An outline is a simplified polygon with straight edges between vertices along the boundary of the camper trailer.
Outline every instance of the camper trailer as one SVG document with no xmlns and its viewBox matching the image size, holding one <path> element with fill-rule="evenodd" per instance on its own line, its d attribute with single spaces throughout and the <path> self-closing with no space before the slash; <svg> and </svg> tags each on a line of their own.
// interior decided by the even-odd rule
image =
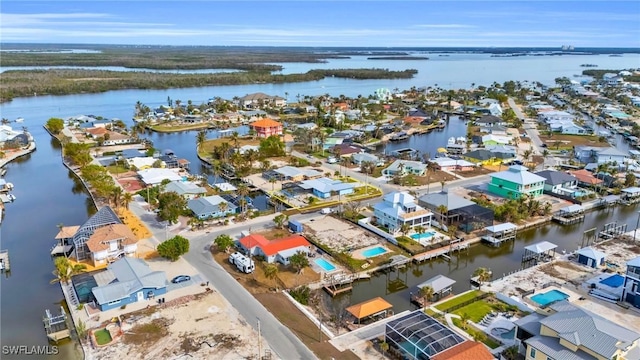
<svg viewBox="0 0 640 360">
<path fill-rule="evenodd" d="M 252 273 L 255 269 L 255 263 L 249 258 L 238 252 L 234 252 L 236 253 L 231 254 L 229 258 L 230 263 L 235 265 L 237 269 L 247 274 Z"/>
</svg>

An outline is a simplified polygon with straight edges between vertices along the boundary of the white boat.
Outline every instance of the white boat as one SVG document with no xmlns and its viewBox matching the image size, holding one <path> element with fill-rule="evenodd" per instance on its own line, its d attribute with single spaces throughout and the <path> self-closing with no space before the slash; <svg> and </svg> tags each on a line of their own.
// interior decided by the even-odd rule
<svg viewBox="0 0 640 360">
<path fill-rule="evenodd" d="M 15 120 L 16 123 L 20 123 L 24 122 L 24 118 L 20 117 Z"/>
<path fill-rule="evenodd" d="M 16 200 L 16 199 L 15 195 L 11 194 L 8 194 L 7 196 L 10 201 L 12 202 Z"/>
</svg>

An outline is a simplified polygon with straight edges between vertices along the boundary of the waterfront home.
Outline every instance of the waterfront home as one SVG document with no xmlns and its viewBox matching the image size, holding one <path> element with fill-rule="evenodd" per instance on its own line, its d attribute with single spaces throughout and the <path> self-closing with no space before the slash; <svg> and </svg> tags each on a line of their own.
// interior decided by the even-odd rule
<svg viewBox="0 0 640 360">
<path fill-rule="evenodd" d="M 227 215 L 236 213 L 237 207 L 220 196 L 216 195 L 201 197 L 189 200 L 187 203 L 187 207 L 192 211 L 195 217 L 202 220 L 222 217 Z"/>
<path fill-rule="evenodd" d="M 496 116 L 492 115 L 484 115 L 475 121 L 476 124 L 480 126 L 486 127 L 499 126 L 504 126 L 506 122 L 502 119 Z"/>
<path fill-rule="evenodd" d="M 234 151 L 235 151 L 241 155 L 243 155 L 248 152 L 250 151 L 259 152 L 260 148 L 258 145 L 243 145 L 236 149 L 234 147 Z"/>
<path fill-rule="evenodd" d="M 620 166 L 626 163 L 629 157 L 629 154 L 619 150 L 614 147 L 604 147 L 582 146 L 574 146 L 574 151 L 576 159 L 583 163 L 593 163 L 600 164 L 609 163 L 613 164 L 614 163 Z"/>
<path fill-rule="evenodd" d="M 138 170 L 144 170 L 149 169 L 155 167 L 153 166 L 157 161 L 158 168 L 166 168 L 166 163 L 156 158 L 144 156 L 139 157 L 134 157 L 126 159 L 127 164 L 132 167 Z"/>
<path fill-rule="evenodd" d="M 562 111 L 557 111 L 552 109 L 550 110 L 539 110 L 538 115 L 538 120 L 545 123 L 549 123 L 553 121 L 557 121 L 572 122 L 576 118 L 572 114 Z"/>
<path fill-rule="evenodd" d="M 51 256 L 58 256 L 60 255 L 69 256 L 73 248 L 73 237 L 81 226 L 61 226 L 59 231 L 55 238 L 57 243 L 51 250 Z"/>
<path fill-rule="evenodd" d="M 463 158 L 471 162 L 476 164 L 489 165 L 498 165 L 506 162 L 511 159 L 515 158 L 515 152 L 510 152 L 506 150 L 500 150 L 476 149 L 463 155 Z M 499 147 L 502 145 L 494 145 L 494 147 Z"/>
<path fill-rule="evenodd" d="M 480 132 L 482 133 L 486 133 L 495 135 L 500 136 L 506 136 L 508 135 L 506 127 L 497 125 L 493 126 L 488 126 L 483 124 L 480 128 Z"/>
<path fill-rule="evenodd" d="M 500 105 L 499 103 L 492 103 L 494 104 L 490 104 L 487 109 L 488 109 L 489 114 L 494 116 L 498 117 L 502 116 L 503 112 L 503 110 Z"/>
<path fill-rule="evenodd" d="M 314 169 L 302 168 L 295 167 L 291 166 L 284 166 L 277 169 L 267 171 L 262 174 L 263 178 L 267 179 L 274 178 L 279 181 L 299 181 L 313 179 L 321 177 L 324 175 L 322 172 Z"/>
<path fill-rule="evenodd" d="M 82 225 L 78 227 L 63 227 L 56 238 L 59 240 L 64 239 L 66 243 L 73 243 L 72 257 L 79 261 L 87 260 L 91 258 L 91 252 L 87 246 L 87 242 L 91 237 L 95 231 L 103 227 L 116 224 L 122 224 L 121 220 L 111 207 L 105 206 L 100 209 Z M 72 235 L 70 234 L 74 231 Z"/>
<path fill-rule="evenodd" d="M 103 138 L 104 139 L 102 143 L 103 146 L 111 146 L 116 145 L 127 144 L 132 142 L 132 138 L 126 135 L 113 131 L 108 131 Z"/>
<path fill-rule="evenodd" d="M 622 298 L 623 300 L 637 308 L 640 308 L 640 256 L 628 261 L 626 265 L 627 265 L 626 275 L 624 283 L 623 297 Z"/>
<path fill-rule="evenodd" d="M 145 152 L 138 149 L 123 149 L 119 154 L 120 157 L 124 159 L 128 159 L 138 157 L 142 157 L 147 156 Z"/>
<path fill-rule="evenodd" d="M 569 171 L 569 174 L 573 176 L 577 179 L 579 186 L 584 187 L 590 187 L 602 185 L 604 182 L 603 180 L 596 177 L 590 171 L 583 169 L 579 169 L 581 170 Z"/>
<path fill-rule="evenodd" d="M 419 309 L 388 322 L 385 326 L 385 342 L 396 351 L 401 354 L 401 358 L 411 360 L 466 360 L 470 359 L 477 360 L 493 360 L 494 357 L 484 344 L 466 339 L 434 318 L 428 315 L 423 310 Z"/>
<path fill-rule="evenodd" d="M 482 207 L 474 202 L 454 193 L 443 191 L 422 195 L 418 200 L 419 205 L 439 215 L 439 222 L 445 225 L 449 225 L 453 223 L 457 223 L 463 227 L 470 222 L 476 222 L 482 227 L 493 224 L 494 215 L 492 210 Z"/>
<path fill-rule="evenodd" d="M 544 312 L 536 312 L 516 321 L 516 342 L 520 344 L 520 351 L 524 353 L 527 360 L 550 359 L 612 359 L 640 359 L 640 350 L 639 346 L 640 334 L 619 325 L 605 318 L 564 300 L 553 303 L 546 308 Z"/>
<path fill-rule="evenodd" d="M 376 165 L 376 166 L 380 166 L 384 165 L 384 162 L 377 156 L 373 154 L 361 152 L 360 153 L 356 153 L 351 155 L 351 162 L 354 164 L 358 165 L 362 165 L 363 162 L 370 162 Z"/>
<path fill-rule="evenodd" d="M 332 154 L 340 155 L 340 157 L 347 158 L 351 157 L 354 154 L 362 153 L 366 150 L 361 146 L 349 143 L 342 143 L 335 146 L 329 150 Z"/>
<path fill-rule="evenodd" d="M 93 127 L 85 129 L 85 135 L 95 140 L 101 137 L 104 137 L 108 132 L 108 130 L 104 127 Z"/>
<path fill-rule="evenodd" d="M 88 249 L 91 254 L 91 258 L 94 267 L 104 265 L 117 259 L 123 256 L 133 257 L 136 256 L 138 239 L 132 232 L 127 225 L 121 224 L 111 224 L 95 230 L 86 242 Z"/>
<path fill-rule="evenodd" d="M 416 198 L 407 192 L 394 192 L 385 195 L 381 201 L 373 205 L 374 212 L 374 216 L 378 225 L 386 227 L 391 234 L 399 231 L 403 224 L 408 224 L 411 229 L 417 226 L 430 227 L 433 215 L 432 212 L 424 208 L 416 203 Z"/>
<path fill-rule="evenodd" d="M 329 198 L 334 194 L 339 196 L 351 194 L 354 192 L 356 183 L 348 183 L 323 177 L 321 178 L 301 181 L 298 186 L 305 190 L 311 190 L 314 196 L 323 199 Z"/>
<path fill-rule="evenodd" d="M 195 198 L 199 196 L 203 196 L 207 192 L 205 188 L 199 186 L 192 182 L 184 181 L 173 181 L 165 185 L 164 192 L 174 192 L 184 198 L 188 200 Z"/>
<path fill-rule="evenodd" d="M 250 109 L 259 109 L 265 106 L 280 107 L 285 107 L 287 104 L 286 99 L 276 96 L 271 96 L 264 93 L 259 92 L 259 93 L 248 94 L 238 99 L 238 104 L 241 108 Z"/>
<path fill-rule="evenodd" d="M 264 138 L 271 136 L 281 136 L 283 133 L 283 126 L 280 122 L 267 118 L 263 118 L 265 119 L 258 120 L 250 124 L 250 128 L 254 130 L 257 137 Z"/>
<path fill-rule="evenodd" d="M 137 171 L 137 173 L 143 183 L 147 186 L 154 186 L 160 184 L 163 180 L 174 181 L 179 181 L 184 179 L 179 173 L 173 169 L 159 168 L 150 168 L 143 170 Z"/>
<path fill-rule="evenodd" d="M 482 136 L 481 140 L 483 145 L 485 146 L 498 145 L 506 145 L 511 143 L 513 139 L 509 136 L 503 136 L 491 134 L 487 134 L 487 135 Z"/>
<path fill-rule="evenodd" d="M 264 256 L 268 263 L 279 262 L 287 266 L 290 262 L 290 257 L 300 252 L 307 255 L 311 254 L 311 244 L 302 236 L 297 234 L 284 238 L 272 240 L 268 240 L 263 236 L 259 234 L 252 234 L 242 237 L 239 241 L 239 246 L 244 252 L 253 256 Z"/>
<path fill-rule="evenodd" d="M 577 256 L 576 261 L 581 264 L 585 265 L 592 268 L 596 268 L 601 267 L 605 265 L 605 260 L 606 254 L 591 247 L 587 247 L 577 250 Z"/>
<path fill-rule="evenodd" d="M 535 173 L 536 175 L 541 176 L 545 178 L 544 191 L 565 196 L 569 196 L 573 197 L 578 190 L 577 188 L 578 184 L 578 179 L 574 176 L 561 171 L 549 170 L 544 170 Z"/>
<path fill-rule="evenodd" d="M 428 165 L 424 163 L 418 161 L 406 160 L 396 160 L 389 166 L 382 171 L 382 174 L 388 176 L 393 176 L 397 174 L 403 176 L 409 174 L 420 176 L 424 176 Z"/>
<path fill-rule="evenodd" d="M 535 197 L 542 195 L 546 178 L 529 172 L 526 167 L 519 165 L 512 165 L 505 171 L 490 174 L 491 180 L 488 186 L 488 191 L 506 198 L 518 198 L 524 195 Z"/>
<path fill-rule="evenodd" d="M 104 274 L 100 274 L 102 278 L 109 278 L 113 280 L 105 285 L 95 287 L 91 289 L 92 294 L 99 309 L 104 311 L 124 306 L 128 304 L 152 299 L 167 292 L 167 280 L 165 271 L 152 271 L 148 265 L 144 260 L 135 258 L 125 257 L 110 264 Z"/>
<path fill-rule="evenodd" d="M 438 169 L 442 170 L 451 171 L 461 171 L 461 172 L 474 170 L 478 166 L 471 162 L 461 159 L 454 159 L 446 157 L 439 157 L 437 158 L 431 159 L 428 161 L 436 165 Z"/>
</svg>

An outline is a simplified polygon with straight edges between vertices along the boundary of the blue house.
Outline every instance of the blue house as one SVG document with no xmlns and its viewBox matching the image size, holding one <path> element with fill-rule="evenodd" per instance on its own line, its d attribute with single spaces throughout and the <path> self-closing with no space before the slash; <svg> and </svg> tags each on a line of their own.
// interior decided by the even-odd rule
<svg viewBox="0 0 640 360">
<path fill-rule="evenodd" d="M 624 285 L 623 295 L 622 299 L 637 308 L 640 308 L 640 256 L 627 262 L 627 270 Z"/>
<path fill-rule="evenodd" d="M 131 303 L 152 299 L 167 292 L 167 284 L 166 273 L 163 271 L 152 271 L 145 261 L 140 259 L 128 257 L 124 257 L 114 262 L 107 267 L 107 273 L 105 277 L 112 276 L 114 280 L 105 285 L 94 287 L 92 292 L 97 304 L 101 311 L 105 311 Z"/>
<path fill-rule="evenodd" d="M 199 219 L 204 219 L 222 217 L 228 214 L 236 213 L 237 206 L 227 201 L 219 195 L 212 195 L 214 196 L 200 197 L 188 201 L 187 206 L 194 214 Z"/>
<path fill-rule="evenodd" d="M 589 247 L 579 249 L 577 253 L 578 257 L 577 259 L 578 263 L 585 265 L 592 268 L 596 268 L 600 266 L 605 266 L 605 254 L 593 248 Z"/>
<path fill-rule="evenodd" d="M 340 196 L 354 193 L 355 184 L 351 183 L 345 183 L 339 180 L 334 180 L 326 178 L 320 178 L 309 180 L 301 181 L 299 186 L 305 190 L 312 190 L 313 195 L 319 198 L 324 199 L 331 197 L 333 193 Z"/>
</svg>

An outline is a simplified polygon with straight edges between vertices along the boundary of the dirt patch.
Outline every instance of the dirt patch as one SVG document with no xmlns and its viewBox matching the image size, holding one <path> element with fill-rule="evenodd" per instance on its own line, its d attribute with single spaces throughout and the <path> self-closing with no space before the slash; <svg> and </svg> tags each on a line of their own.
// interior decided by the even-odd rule
<svg viewBox="0 0 640 360">
<path fill-rule="evenodd" d="M 282 294 L 260 294 L 256 295 L 256 299 L 262 303 L 274 316 L 295 334 L 303 342 L 321 359 L 327 359 L 356 360 L 360 358 L 349 350 L 342 352 L 338 351 L 328 340 L 325 334 L 320 335 L 319 328 L 303 314 Z"/>
<path fill-rule="evenodd" d="M 553 134 L 550 138 L 548 135 L 544 135 L 540 134 L 540 140 L 548 145 L 549 149 L 555 150 L 562 149 L 571 148 L 574 146 L 582 146 L 586 145 L 595 146 L 605 146 L 608 144 L 606 142 L 602 143 L 599 142 L 599 138 L 595 136 L 588 136 L 561 134 Z"/>
<path fill-rule="evenodd" d="M 468 171 L 456 171 L 455 174 L 465 178 L 474 177 L 476 176 L 489 174 L 496 171 L 492 169 L 487 167 L 477 167 L 472 170 Z"/>
<path fill-rule="evenodd" d="M 130 330 L 126 332 L 123 341 L 125 344 L 138 346 L 141 347 L 148 347 L 167 335 L 169 333 L 168 326 L 173 322 L 168 319 L 163 318 L 153 320 L 149 323 L 137 325 Z"/>
<path fill-rule="evenodd" d="M 261 235 L 265 237 L 266 239 L 270 240 L 281 239 L 290 236 L 291 234 L 288 230 L 282 229 L 278 229 L 275 228 L 264 231 L 255 233 Z"/>
</svg>

